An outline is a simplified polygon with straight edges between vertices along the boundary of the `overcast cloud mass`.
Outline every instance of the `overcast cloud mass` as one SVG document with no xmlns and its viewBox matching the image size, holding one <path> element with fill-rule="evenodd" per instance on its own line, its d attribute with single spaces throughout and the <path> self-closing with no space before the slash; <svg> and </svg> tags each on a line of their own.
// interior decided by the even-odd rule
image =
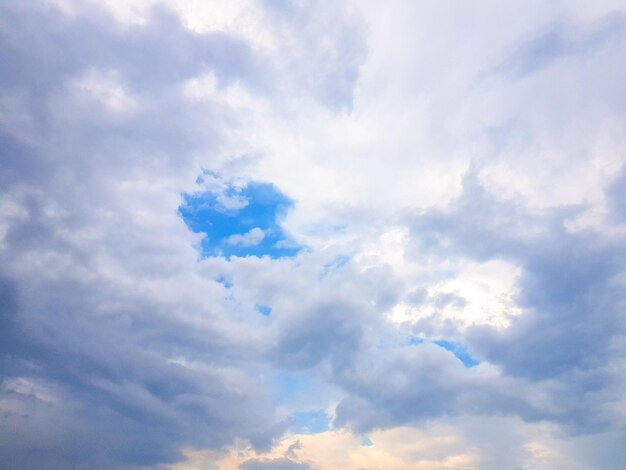
<svg viewBox="0 0 626 470">
<path fill-rule="evenodd" d="M 477 469 L 623 469 L 626 455 L 626 9 L 624 0 L 434 1 L 392 1 L 0 0 L 0 469 L 312 470 Z"/>
</svg>

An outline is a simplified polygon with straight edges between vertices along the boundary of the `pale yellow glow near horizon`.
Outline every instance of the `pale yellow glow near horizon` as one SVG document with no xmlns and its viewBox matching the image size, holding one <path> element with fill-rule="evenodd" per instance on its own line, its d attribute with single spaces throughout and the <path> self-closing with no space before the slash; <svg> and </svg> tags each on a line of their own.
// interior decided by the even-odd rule
<svg viewBox="0 0 626 470">
<path fill-rule="evenodd" d="M 595 445 L 592 437 L 581 437 L 572 441 L 564 436 L 554 424 L 525 422 L 517 417 L 505 417 L 466 416 L 453 419 L 426 422 L 419 426 L 400 426 L 388 429 L 373 431 L 366 436 L 356 435 L 345 429 L 334 429 L 316 434 L 302 434 L 290 435 L 277 442 L 270 452 L 259 454 L 243 443 L 222 451 L 198 450 L 185 450 L 186 461 L 170 466 L 167 470 L 238 470 L 242 464 L 251 459 L 264 462 L 280 459 L 288 459 L 293 462 L 307 465 L 313 470 L 456 470 L 501 469 L 504 462 L 513 462 L 520 468 L 532 468 L 536 470 L 551 470 L 555 468 L 566 468 L 570 470 L 585 470 L 576 455 L 579 449 Z M 369 438 L 372 445 L 362 445 L 365 437 Z"/>
<path fill-rule="evenodd" d="M 374 444 L 367 446 L 362 444 L 362 438 L 344 430 L 333 430 L 316 434 L 299 434 L 290 436 L 282 440 L 268 454 L 258 454 L 248 448 L 233 448 L 227 455 L 212 451 L 185 451 L 186 462 L 172 466 L 170 470 L 203 470 L 208 469 L 237 470 L 241 464 L 251 459 L 268 460 L 289 458 L 296 462 L 305 463 L 316 469 L 347 469 L 426 470 L 475 468 L 477 456 L 468 453 L 458 452 L 462 439 L 451 427 L 439 426 L 421 430 L 410 427 L 401 427 L 373 432 L 368 436 Z"/>
</svg>

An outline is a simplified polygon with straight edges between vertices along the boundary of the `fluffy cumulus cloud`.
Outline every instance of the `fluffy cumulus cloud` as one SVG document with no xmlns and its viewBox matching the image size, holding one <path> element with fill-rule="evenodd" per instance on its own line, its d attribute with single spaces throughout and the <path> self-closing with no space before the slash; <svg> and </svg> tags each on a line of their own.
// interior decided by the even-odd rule
<svg viewBox="0 0 626 470">
<path fill-rule="evenodd" d="M 626 106 L 626 6 L 622 1 L 440 2 L 356 2 L 124 0 L 37 0 L 29 2 L 0 2 L 0 458 L 0 467 L 15 469 L 450 469 L 555 468 L 619 470 L 626 459 Z"/>
</svg>

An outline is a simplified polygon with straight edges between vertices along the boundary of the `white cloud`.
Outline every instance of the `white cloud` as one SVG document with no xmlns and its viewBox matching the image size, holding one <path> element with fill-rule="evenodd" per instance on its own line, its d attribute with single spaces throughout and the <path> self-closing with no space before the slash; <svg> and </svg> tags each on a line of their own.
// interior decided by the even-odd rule
<svg viewBox="0 0 626 470">
<path fill-rule="evenodd" d="M 396 304 L 389 314 L 389 319 L 394 322 L 401 323 L 407 322 L 412 323 L 424 319 L 440 322 L 454 321 L 461 327 L 474 324 L 486 324 L 501 328 L 508 326 L 513 318 L 522 314 L 522 310 L 517 304 L 516 300 L 520 269 L 502 260 L 493 260 L 483 263 L 479 263 L 463 260 L 456 267 L 456 274 L 452 277 L 428 285 L 418 304 L 400 303 Z"/>
<path fill-rule="evenodd" d="M 257 227 L 256 227 L 243 234 L 235 234 L 228 237 L 226 241 L 228 244 L 238 246 L 245 246 L 245 247 L 258 245 L 265 237 L 265 234 L 263 230 Z"/>
</svg>

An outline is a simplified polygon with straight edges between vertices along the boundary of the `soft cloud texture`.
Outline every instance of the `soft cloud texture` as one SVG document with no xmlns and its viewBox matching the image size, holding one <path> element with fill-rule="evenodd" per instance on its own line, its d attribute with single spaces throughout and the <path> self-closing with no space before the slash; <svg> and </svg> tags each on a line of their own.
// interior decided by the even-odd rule
<svg viewBox="0 0 626 470">
<path fill-rule="evenodd" d="M 626 133 L 626 8 L 621 1 L 504 3 L 400 2 L 233 2 L 44 0 L 0 3 L 0 403 L 0 461 L 12 469 L 112 469 L 253 469 L 622 468 L 626 439 L 626 340 L 625 307 Z"/>
</svg>

